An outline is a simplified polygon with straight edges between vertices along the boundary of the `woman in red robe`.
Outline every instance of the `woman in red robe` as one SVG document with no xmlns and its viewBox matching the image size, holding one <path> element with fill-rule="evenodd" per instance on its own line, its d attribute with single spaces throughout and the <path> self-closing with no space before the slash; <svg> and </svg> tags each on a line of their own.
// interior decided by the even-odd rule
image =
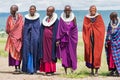
<svg viewBox="0 0 120 80">
<path fill-rule="evenodd" d="M 6 25 L 6 32 L 8 35 L 8 37 L 5 49 L 9 54 L 9 66 L 15 66 L 15 70 L 16 68 L 15 72 L 19 72 L 20 70 L 21 56 L 21 52 L 22 40 L 22 36 L 23 22 L 23 18 L 21 14 L 17 13 L 18 9 L 18 6 L 16 5 L 12 5 L 10 9 L 10 11 L 11 15 L 8 17 Z"/>
<path fill-rule="evenodd" d="M 101 62 L 101 56 L 104 40 L 105 28 L 104 23 L 102 17 L 99 13 L 95 12 L 97 11 L 96 6 L 92 5 L 89 10 L 90 10 L 90 14 L 86 15 L 84 19 L 83 26 L 83 37 L 85 52 L 85 56 L 86 66 L 89 68 L 91 68 L 91 75 L 93 75 L 97 76 L 98 74 L 98 69 L 100 68 Z M 94 75 L 94 69 L 96 70 Z"/>
<path fill-rule="evenodd" d="M 56 36 L 58 24 L 58 20 L 57 15 L 58 14 L 54 13 L 54 7 L 51 6 L 47 8 L 47 15 L 43 20 L 42 24 L 41 25 L 41 34 L 40 41 L 41 39 L 40 43 L 41 47 L 40 48 L 41 57 L 40 64 L 40 70 L 41 72 L 45 72 L 47 74 L 45 75 L 50 75 L 54 73 L 55 71 L 56 73 L 56 42 L 55 44 L 56 40 Z"/>
</svg>

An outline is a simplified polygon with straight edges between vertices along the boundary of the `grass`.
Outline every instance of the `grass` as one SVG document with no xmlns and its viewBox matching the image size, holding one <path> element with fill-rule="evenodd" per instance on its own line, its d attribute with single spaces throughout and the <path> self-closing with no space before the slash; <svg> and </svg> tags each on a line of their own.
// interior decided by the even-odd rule
<svg viewBox="0 0 120 80">
<path fill-rule="evenodd" d="M 84 57 L 84 46 L 82 38 L 82 35 L 80 35 L 82 33 L 79 33 L 79 38 L 78 43 L 77 52 L 78 60 L 77 58 L 78 62 L 77 66 L 78 65 L 77 70 L 75 70 L 75 71 L 72 75 L 70 71 L 71 71 L 70 69 L 67 75 L 62 74 L 60 75 L 61 77 L 72 78 L 82 78 L 89 77 L 90 69 L 89 69 L 85 66 Z M 99 75 L 103 77 L 106 77 L 108 73 L 108 68 L 106 60 L 106 56 L 105 51 L 103 48 L 101 63 L 101 66 L 99 70 Z M 60 70 L 64 72 L 64 69 L 63 68 Z"/>
<path fill-rule="evenodd" d="M 70 72 L 70 68 L 69 71 L 68 75 L 60 74 L 60 77 L 73 78 L 82 78 L 89 77 L 90 69 L 89 69 L 85 66 L 84 57 L 84 47 L 82 37 L 80 34 L 82 33 L 79 33 L 79 38 L 77 50 L 78 60 L 78 66 L 76 71 L 72 74 Z M 104 49 L 103 50 L 102 56 L 101 67 L 99 71 L 99 75 L 103 77 L 105 77 L 107 75 L 108 71 L 106 60 L 106 57 Z M 7 57 L 8 53 L 7 55 L 7 52 L 4 51 L 4 49 L 6 41 L 7 38 L 5 37 L 0 37 L 0 56 Z M 59 70 L 56 70 L 61 72 L 64 73 L 64 71 L 63 67 L 60 67 Z M 57 60 L 59 61 L 57 62 L 61 64 L 61 61 Z"/>
<path fill-rule="evenodd" d="M 7 52 L 5 52 L 5 49 L 6 37 L 0 37 L 0 56 L 7 57 L 8 53 L 7 55 Z"/>
</svg>

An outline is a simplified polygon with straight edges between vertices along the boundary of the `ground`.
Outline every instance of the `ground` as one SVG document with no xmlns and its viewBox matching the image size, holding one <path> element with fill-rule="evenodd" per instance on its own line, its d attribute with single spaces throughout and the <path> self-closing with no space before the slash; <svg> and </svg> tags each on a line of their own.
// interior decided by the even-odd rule
<svg viewBox="0 0 120 80">
<path fill-rule="evenodd" d="M 57 73 L 56 71 L 55 75 L 51 76 L 44 76 L 44 73 L 37 72 L 39 73 L 31 75 L 29 74 L 15 74 L 14 71 L 14 67 L 9 67 L 8 65 L 8 61 L 7 52 L 4 51 L 5 43 L 7 38 L 6 36 L 4 37 L 0 37 L 0 80 L 120 80 L 120 77 L 111 77 L 107 76 L 108 72 L 109 74 L 107 65 L 106 61 L 106 57 L 105 52 L 103 47 L 103 50 L 101 63 L 101 67 L 99 71 L 99 76 L 97 77 L 91 77 L 89 76 L 90 70 L 87 68 L 86 68 L 84 60 L 84 49 L 81 33 L 79 33 L 79 39 L 77 51 L 78 59 L 78 67 L 76 71 L 72 74 L 70 73 L 70 69 L 68 75 L 65 75 L 64 71 L 61 65 L 61 63 L 59 60 L 57 63 Z"/>
<path fill-rule="evenodd" d="M 61 76 L 66 74 L 63 73 L 65 72 L 63 71 L 59 71 L 59 70 L 61 67 L 60 63 L 57 63 L 57 68 L 58 72 L 54 73 L 56 74 L 52 76 L 44 76 L 44 73 L 37 72 L 39 73 L 31 75 L 29 74 L 15 74 L 14 71 L 14 67 L 8 67 L 8 62 L 7 64 L 8 60 L 7 62 L 8 59 L 3 57 L 0 57 L 0 63 L 1 61 L 0 66 L 0 80 L 120 80 L 120 78 L 118 77 L 106 77 L 108 76 L 104 77 L 106 76 L 92 77 L 88 76 L 83 78 L 69 78 Z"/>
</svg>

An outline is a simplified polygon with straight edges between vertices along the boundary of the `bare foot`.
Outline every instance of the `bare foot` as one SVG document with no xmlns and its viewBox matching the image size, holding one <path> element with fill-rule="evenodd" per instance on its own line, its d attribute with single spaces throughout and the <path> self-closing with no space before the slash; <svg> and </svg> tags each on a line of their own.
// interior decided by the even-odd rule
<svg viewBox="0 0 120 80">
<path fill-rule="evenodd" d="M 90 76 L 94 76 L 94 73 L 92 72 L 91 71 Z"/>
<path fill-rule="evenodd" d="M 97 77 L 98 77 L 98 73 L 95 73 L 94 76 Z"/>
</svg>

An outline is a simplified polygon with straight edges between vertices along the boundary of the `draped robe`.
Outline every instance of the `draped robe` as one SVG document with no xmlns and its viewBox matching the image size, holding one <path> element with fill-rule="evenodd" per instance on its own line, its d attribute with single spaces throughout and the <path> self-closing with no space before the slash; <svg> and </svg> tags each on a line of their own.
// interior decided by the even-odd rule
<svg viewBox="0 0 120 80">
<path fill-rule="evenodd" d="M 60 42 L 60 43 L 57 49 L 57 57 L 61 59 L 62 61 L 62 66 L 68 68 L 72 68 L 74 71 L 77 67 L 77 54 L 76 50 L 77 52 L 77 47 L 78 35 L 78 31 L 77 26 L 74 22 L 73 20 L 67 23 L 68 22 L 65 22 L 61 17 L 60 19 L 57 33 L 57 37 L 56 37 L 58 42 L 59 40 Z"/>
<path fill-rule="evenodd" d="M 105 26 L 101 15 L 97 15 L 99 16 L 96 16 L 96 18 L 95 22 L 92 23 L 90 19 L 91 18 L 89 18 L 85 16 L 83 24 L 83 30 L 82 32 L 84 44 L 84 51 L 85 55 L 84 53 L 85 56 L 84 56 L 86 63 L 86 64 L 90 64 L 89 65 L 85 65 L 90 68 L 92 67 L 95 68 L 99 68 L 101 64 L 101 57 L 102 51 L 104 40 L 105 30 Z M 92 51 L 91 39 L 90 38 L 91 35 L 94 35 L 94 51 Z"/>
<path fill-rule="evenodd" d="M 20 65 L 21 55 L 22 40 L 22 36 L 23 22 L 23 18 L 21 14 L 17 13 L 16 18 L 16 20 L 14 20 L 12 15 L 9 16 L 7 20 L 6 27 L 6 32 L 8 35 L 8 36 L 5 49 L 9 54 L 9 65 L 12 66 L 16 65 Z"/>
<path fill-rule="evenodd" d="M 22 71 L 28 73 L 36 73 L 36 72 L 39 68 L 39 66 L 40 60 L 38 56 L 40 55 L 38 51 L 38 41 L 40 30 L 40 21 L 39 17 L 33 20 L 25 18 L 25 20 L 23 32 L 23 40 L 22 55 L 22 60 L 23 58 L 22 67 Z"/>
</svg>

